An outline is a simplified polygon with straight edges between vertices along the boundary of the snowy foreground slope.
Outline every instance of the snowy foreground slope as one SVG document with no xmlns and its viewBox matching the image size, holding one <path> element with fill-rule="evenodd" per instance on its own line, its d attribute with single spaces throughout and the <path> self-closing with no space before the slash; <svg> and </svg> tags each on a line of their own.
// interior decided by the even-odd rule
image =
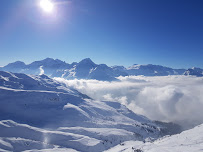
<svg viewBox="0 0 203 152">
<path fill-rule="evenodd" d="M 167 132 L 167 128 L 150 120 L 143 116 L 134 113 L 121 104 L 116 102 L 100 101 L 96 101 L 83 94 L 56 81 L 44 75 L 39 76 L 35 76 L 5 72 L 0 71 L 0 147 L 0 151 L 15 151 L 36 150 L 49 149 L 46 151 L 72 151 L 97 152 L 106 150 L 119 144 L 126 141 L 135 140 L 142 141 L 150 137 L 151 138 L 156 139 Z"/>
<path fill-rule="evenodd" d="M 128 141 L 120 144 L 104 152 L 133 152 L 131 151 L 138 152 L 202 152 L 203 150 L 203 124 L 192 129 L 188 130 L 176 135 L 170 136 L 166 136 L 159 139 L 153 142 L 148 142 L 144 143 L 140 141 Z"/>
</svg>

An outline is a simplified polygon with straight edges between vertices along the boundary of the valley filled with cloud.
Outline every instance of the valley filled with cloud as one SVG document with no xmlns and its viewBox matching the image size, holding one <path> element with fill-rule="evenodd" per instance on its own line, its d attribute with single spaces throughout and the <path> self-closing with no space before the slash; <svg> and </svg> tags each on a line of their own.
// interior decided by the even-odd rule
<svg viewBox="0 0 203 152">
<path fill-rule="evenodd" d="M 125 105 L 130 109 L 136 113 L 143 115 L 153 120 L 157 120 L 161 121 L 177 123 L 183 127 L 183 129 L 187 129 L 199 124 L 203 123 L 202 111 L 203 107 L 203 95 L 200 90 L 203 90 L 203 77 L 183 76 L 160 76 L 156 77 L 134 76 L 127 76 L 125 77 L 118 77 L 119 80 L 110 82 L 106 81 L 90 80 L 81 79 L 81 80 L 76 79 L 72 80 L 66 80 L 62 78 L 55 78 L 55 80 L 65 83 L 67 86 L 72 87 L 83 93 L 96 100 L 105 100 L 110 101 L 119 102 Z"/>
</svg>

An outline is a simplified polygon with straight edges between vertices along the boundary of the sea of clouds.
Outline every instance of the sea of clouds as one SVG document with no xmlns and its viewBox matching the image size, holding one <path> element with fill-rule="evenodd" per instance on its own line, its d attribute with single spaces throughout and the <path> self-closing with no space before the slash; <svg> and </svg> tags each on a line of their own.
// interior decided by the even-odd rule
<svg viewBox="0 0 203 152">
<path fill-rule="evenodd" d="M 183 76 L 159 76 L 155 77 L 135 76 L 127 76 L 125 77 L 118 77 L 118 81 L 106 82 L 108 81 L 88 80 L 80 80 L 76 79 L 72 80 L 66 80 L 62 78 L 55 78 L 56 80 L 66 84 L 68 86 L 72 87 L 96 100 L 105 100 L 119 102 L 125 105 L 130 109 L 136 113 L 144 115 L 153 120 L 156 120 L 168 122 L 174 122 L 179 124 L 185 128 L 190 128 L 196 125 L 203 123 L 203 77 Z"/>
</svg>

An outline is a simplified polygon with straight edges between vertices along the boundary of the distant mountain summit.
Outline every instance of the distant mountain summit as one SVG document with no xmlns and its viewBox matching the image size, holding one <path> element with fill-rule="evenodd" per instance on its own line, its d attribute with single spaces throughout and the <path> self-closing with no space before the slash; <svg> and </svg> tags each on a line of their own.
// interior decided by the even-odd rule
<svg viewBox="0 0 203 152">
<path fill-rule="evenodd" d="M 96 64 L 89 58 L 84 59 L 78 63 L 77 62 L 73 62 L 72 64 L 67 63 L 58 59 L 47 58 L 39 61 L 35 61 L 30 64 L 25 64 L 24 62 L 18 61 L 9 64 L 1 68 L 0 69 L 0 70 L 5 71 L 19 73 L 31 74 L 36 75 L 42 74 L 42 73 L 51 77 L 61 77 L 67 79 L 93 79 L 106 81 L 110 81 L 117 80 L 116 77 L 123 76 L 133 75 L 138 76 L 136 75 L 153 76 L 157 76 L 180 75 L 184 75 L 203 76 L 203 69 L 197 68 L 192 68 L 187 70 L 185 69 L 174 69 L 172 68 L 159 65 L 148 64 L 146 65 L 141 65 L 135 64 L 127 68 L 123 66 L 114 66 L 110 67 L 105 64 Z"/>
<path fill-rule="evenodd" d="M 134 65 L 128 68 L 127 68 L 129 76 L 130 75 L 136 75 L 153 76 L 159 76 L 176 75 L 182 75 L 184 73 L 185 69 L 174 69 L 167 67 L 166 67 L 159 65 L 148 64 L 146 65 L 140 65 L 134 64 Z"/>
<path fill-rule="evenodd" d="M 20 72 L 21 72 L 21 70 L 26 68 L 26 64 L 25 63 L 20 61 L 15 61 L 17 62 L 10 63 L 7 65 L 3 67 L 3 70 L 7 71 Z"/>
<path fill-rule="evenodd" d="M 190 69 L 189 69 L 184 72 L 184 75 L 191 75 L 198 76 L 202 77 L 203 75 L 203 69 L 198 68 L 194 67 Z"/>
</svg>

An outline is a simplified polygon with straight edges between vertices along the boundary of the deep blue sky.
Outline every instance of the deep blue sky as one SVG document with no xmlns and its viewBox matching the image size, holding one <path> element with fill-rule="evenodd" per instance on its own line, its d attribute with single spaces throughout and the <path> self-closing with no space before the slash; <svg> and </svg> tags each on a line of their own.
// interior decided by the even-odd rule
<svg viewBox="0 0 203 152">
<path fill-rule="evenodd" d="M 186 68 L 194 66 L 203 68 L 203 0 L 74 0 L 64 1 L 56 6 L 57 14 L 45 14 L 38 6 L 38 0 L 0 0 L 0 65 L 2 66 L 12 61 L 20 60 L 29 63 L 35 60 L 40 60 L 49 57 L 61 59 L 69 63 L 89 57 L 97 63 L 105 63 L 108 65 L 123 65 L 128 66 L 134 64 L 149 64 L 147 63 L 158 64 L 178 68 Z M 58 4 L 60 0 L 55 0 Z"/>
</svg>

